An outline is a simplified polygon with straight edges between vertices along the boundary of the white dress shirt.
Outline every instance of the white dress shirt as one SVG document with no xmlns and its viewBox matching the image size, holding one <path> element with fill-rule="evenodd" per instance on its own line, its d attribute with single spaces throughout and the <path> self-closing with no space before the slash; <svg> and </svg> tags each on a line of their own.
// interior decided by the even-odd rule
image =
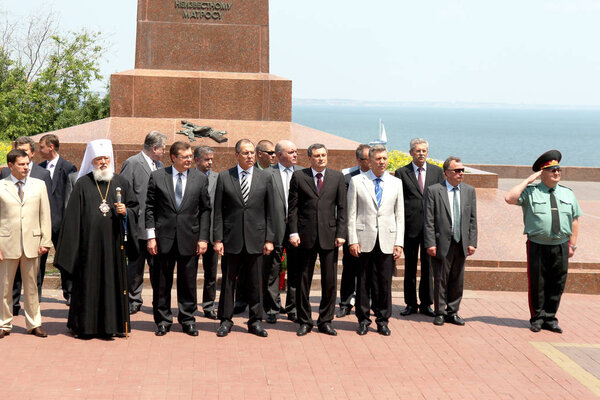
<svg viewBox="0 0 600 400">
<path fill-rule="evenodd" d="M 53 177 L 53 175 L 56 168 L 56 166 L 60 157 L 58 154 L 54 159 L 47 162 L 46 169 L 50 172 L 51 180 Z"/>
</svg>

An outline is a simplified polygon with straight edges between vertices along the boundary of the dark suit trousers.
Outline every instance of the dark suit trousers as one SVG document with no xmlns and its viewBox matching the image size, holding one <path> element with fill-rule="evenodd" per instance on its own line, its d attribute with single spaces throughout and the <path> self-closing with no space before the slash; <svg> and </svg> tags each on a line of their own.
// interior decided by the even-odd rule
<svg viewBox="0 0 600 400">
<path fill-rule="evenodd" d="M 154 264 L 150 271 L 153 290 L 153 311 L 155 323 L 158 325 L 170 326 L 173 322 L 171 310 L 171 293 L 175 264 L 177 264 L 177 278 L 178 322 L 182 324 L 191 323 L 195 321 L 194 315 L 197 310 L 197 279 L 198 259 L 198 255 L 180 255 L 177 246 L 177 238 L 175 238 L 172 249 L 167 253 L 160 253 L 155 256 Z"/>
<path fill-rule="evenodd" d="M 284 245 L 287 253 L 287 288 L 285 308 L 286 314 L 297 313 L 297 294 L 300 281 L 300 260 L 299 249 L 293 246 L 286 240 Z"/>
<path fill-rule="evenodd" d="M 463 294 L 464 276 L 465 255 L 462 248 L 462 244 L 451 240 L 451 242 L 448 253 L 444 259 L 440 259 L 436 257 L 431 258 L 434 275 L 434 301 L 435 313 L 438 315 L 446 315 L 451 316 L 457 314 Z"/>
<path fill-rule="evenodd" d="M 557 245 L 544 245 L 527 241 L 528 274 L 529 288 L 529 303 L 531 316 L 530 323 L 540 325 L 545 322 L 552 324 L 557 322 L 556 315 L 564 288 L 566 283 L 568 267 L 568 257 L 569 251 L 568 242 Z"/>
<path fill-rule="evenodd" d="M 221 258 L 222 274 L 222 282 L 218 310 L 218 316 L 222 323 L 232 326 L 233 324 L 234 293 L 236 289 L 236 281 L 241 272 L 245 271 L 246 280 L 245 283 L 245 294 L 249 307 L 249 325 L 262 320 L 263 316 L 262 295 L 262 254 L 248 254 L 244 247 L 241 253 L 235 254 L 227 253 Z"/>
<path fill-rule="evenodd" d="M 279 289 L 280 281 L 280 273 L 284 248 L 283 246 L 275 246 L 274 250 L 269 256 L 263 256 L 263 281 L 264 285 L 263 296 L 264 309 L 266 314 L 277 314 L 282 308 Z"/>
<path fill-rule="evenodd" d="M 326 250 L 321 249 L 317 241 L 312 249 L 299 249 L 300 261 L 300 285 L 297 291 L 297 309 L 298 323 L 313 325 L 311 313 L 310 296 L 310 292 L 316 259 L 318 254 L 320 260 L 321 282 L 321 300 L 319 308 L 319 317 L 317 323 L 320 326 L 333 320 L 335 307 L 337 282 L 337 269 L 338 249 Z"/>
<path fill-rule="evenodd" d="M 202 262 L 204 274 L 203 294 L 202 301 L 202 307 L 205 312 L 214 310 L 216 295 L 216 285 L 218 262 L 218 255 L 214 250 L 212 244 L 209 244 L 206 252 L 202 256 Z"/>
<path fill-rule="evenodd" d="M 371 252 L 362 252 L 358 259 L 360 265 L 358 277 L 356 309 L 356 313 L 359 323 L 364 322 L 371 323 L 369 316 L 371 307 L 373 309 L 376 319 L 378 325 L 387 323 L 392 313 L 392 278 L 395 265 L 393 254 L 385 254 L 381 252 L 378 239 L 375 246 Z M 368 295 L 372 293 L 372 298 Z"/>
<path fill-rule="evenodd" d="M 416 284 L 417 266 L 419 255 L 420 248 L 421 272 L 421 278 L 419 286 L 419 298 L 423 307 L 430 306 L 433 302 L 433 276 L 431 268 L 430 257 L 427 253 L 424 244 L 424 236 L 422 232 L 418 237 L 405 237 L 404 246 L 405 265 L 404 288 L 404 298 L 406 304 L 415 308 L 418 306 Z"/>
<path fill-rule="evenodd" d="M 343 265 L 340 288 L 340 308 L 344 307 L 350 309 L 352 308 L 351 300 L 357 291 L 357 278 L 359 273 L 360 265 L 359 259 L 351 255 L 349 251 L 349 247 L 347 241 L 343 246 L 343 257 L 342 261 Z"/>
<path fill-rule="evenodd" d="M 129 261 L 127 268 L 128 279 L 129 301 L 130 304 L 137 304 L 141 305 L 143 303 L 142 296 L 143 285 L 145 264 L 148 263 L 151 272 L 154 260 L 154 257 L 147 252 L 147 240 L 139 240 L 139 255 L 136 259 Z"/>
<path fill-rule="evenodd" d="M 13 311 L 18 311 L 14 314 L 16 315 L 20 309 L 20 298 L 22 290 L 22 280 L 21 276 L 20 267 L 18 267 L 15 276 L 13 286 Z M 42 290 L 43 282 L 45 274 L 45 270 L 48 253 L 40 256 L 40 261 L 37 279 L 38 293 L 38 299 L 41 303 L 42 295 Z"/>
</svg>

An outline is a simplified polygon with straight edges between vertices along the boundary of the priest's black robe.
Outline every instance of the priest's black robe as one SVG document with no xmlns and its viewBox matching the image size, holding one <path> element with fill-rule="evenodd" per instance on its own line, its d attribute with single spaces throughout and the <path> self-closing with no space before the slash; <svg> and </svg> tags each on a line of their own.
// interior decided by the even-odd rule
<svg viewBox="0 0 600 400">
<path fill-rule="evenodd" d="M 129 257 L 137 257 L 137 225 L 138 203 L 136 197 L 128 182 L 117 174 L 111 180 L 106 201 L 110 208 L 105 217 L 99 208 L 107 191 L 108 182 L 96 182 L 91 172 L 78 180 L 74 187 L 65 210 L 57 246 L 54 265 L 73 275 L 73 288 L 67 326 L 77 335 L 88 336 L 100 336 L 122 334 L 129 330 L 129 321 L 125 251 Z M 121 188 L 122 202 L 126 204 L 127 212 L 127 240 L 124 244 L 124 216 L 117 214 L 114 206 L 117 186 Z"/>
</svg>

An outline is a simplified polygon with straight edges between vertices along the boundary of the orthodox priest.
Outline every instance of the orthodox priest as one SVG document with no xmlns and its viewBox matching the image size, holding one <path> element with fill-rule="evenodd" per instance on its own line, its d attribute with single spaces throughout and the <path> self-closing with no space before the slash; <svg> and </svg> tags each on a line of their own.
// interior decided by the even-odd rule
<svg viewBox="0 0 600 400">
<path fill-rule="evenodd" d="M 127 180 L 114 173 L 114 164 L 112 144 L 108 139 L 99 139 L 88 143 L 76 183 L 70 196 L 65 212 L 55 257 L 55 265 L 73 275 L 73 290 L 67 325 L 76 337 L 103 337 L 122 336 L 129 331 L 129 321 L 126 265 L 126 256 L 133 257 L 137 256 L 137 240 L 135 227 L 137 222 L 138 202 Z"/>
</svg>

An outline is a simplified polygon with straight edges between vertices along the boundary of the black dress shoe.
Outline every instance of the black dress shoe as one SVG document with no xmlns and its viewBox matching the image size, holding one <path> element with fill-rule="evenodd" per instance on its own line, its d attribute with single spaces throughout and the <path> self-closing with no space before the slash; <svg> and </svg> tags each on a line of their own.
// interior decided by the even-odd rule
<svg viewBox="0 0 600 400">
<path fill-rule="evenodd" d="M 326 323 L 326 324 L 319 326 L 318 329 L 319 332 L 322 333 L 332 336 L 337 336 L 337 332 L 332 326 L 330 323 Z"/>
<path fill-rule="evenodd" d="M 163 336 L 167 334 L 170 330 L 170 326 L 169 326 L 161 324 L 159 325 L 158 325 L 156 330 L 155 333 L 156 336 Z"/>
<path fill-rule="evenodd" d="M 292 313 L 288 313 L 287 317 L 289 321 L 296 322 L 297 318 L 297 314 L 293 312 Z"/>
<path fill-rule="evenodd" d="M 402 316 L 407 316 L 415 313 L 418 311 L 417 308 L 409 305 L 407 305 L 404 310 L 399 314 Z"/>
<path fill-rule="evenodd" d="M 260 337 L 267 337 L 268 335 L 267 331 L 263 329 L 260 323 L 256 322 L 251 325 L 248 326 L 248 332 Z"/>
<path fill-rule="evenodd" d="M 368 323 L 360 322 L 357 331 L 356 330 L 357 334 L 362 336 L 367 334 L 368 332 Z"/>
<path fill-rule="evenodd" d="M 310 324 L 300 324 L 300 325 L 297 331 L 297 336 L 304 336 L 308 333 L 312 331 L 312 325 Z"/>
<path fill-rule="evenodd" d="M 0 330 L 0 339 L 4 338 L 6 336 L 10 335 L 10 331 L 4 330 Z"/>
<path fill-rule="evenodd" d="M 464 326 L 466 321 L 456 314 L 453 315 L 449 316 L 446 317 L 446 322 L 448 322 L 452 324 L 460 326 Z"/>
<path fill-rule="evenodd" d="M 435 314 L 430 305 L 425 307 L 421 306 L 419 309 L 421 314 L 431 317 L 435 317 Z"/>
<path fill-rule="evenodd" d="M 214 310 L 210 310 L 208 311 L 204 311 L 204 316 L 209 319 L 216 320 L 218 319 L 216 312 Z"/>
<path fill-rule="evenodd" d="M 16 306 L 14 309 L 13 307 L 13 316 L 18 316 L 18 315 L 20 311 L 20 307 L 17 308 Z"/>
<path fill-rule="evenodd" d="M 237 303 L 237 301 L 234 305 L 234 308 L 233 313 L 235 314 L 239 314 L 243 313 L 246 309 L 247 308 L 247 304 L 245 303 Z"/>
<path fill-rule="evenodd" d="M 557 323 L 546 323 L 546 322 L 542 324 L 542 328 L 550 331 L 556 333 L 563 333 L 563 331 Z"/>
<path fill-rule="evenodd" d="M 66 299 L 66 303 L 65 303 L 67 307 L 70 307 L 71 303 L 71 296 L 68 296 Z"/>
<path fill-rule="evenodd" d="M 348 307 L 340 307 L 336 313 L 336 318 L 342 318 L 348 315 L 350 315 L 351 311 L 352 310 Z"/>
<path fill-rule="evenodd" d="M 390 336 L 391 334 L 391 332 L 387 325 L 388 324 L 379 324 L 377 327 L 377 332 L 382 335 L 385 336 Z"/>
<path fill-rule="evenodd" d="M 530 324 L 530 325 L 529 329 L 533 332 L 536 333 L 540 332 L 541 328 L 541 327 L 535 324 Z"/>
<path fill-rule="evenodd" d="M 182 325 L 182 329 L 185 334 L 192 336 L 198 336 L 198 331 L 193 323 L 187 323 Z"/>
<path fill-rule="evenodd" d="M 441 315 L 437 315 L 434 317 L 433 324 L 437 326 L 441 326 L 443 325 L 445 321 L 444 316 L 440 314 Z"/>
<path fill-rule="evenodd" d="M 231 329 L 231 326 L 221 323 L 221 324 L 218 329 L 216 334 L 217 334 L 218 337 L 224 337 L 228 335 Z"/>
<path fill-rule="evenodd" d="M 275 314 L 267 314 L 266 321 L 267 323 L 271 324 L 275 324 L 277 320 L 277 315 Z"/>
<path fill-rule="evenodd" d="M 141 307 L 141 304 L 135 303 L 129 305 L 129 314 L 131 315 L 135 314 L 140 311 Z"/>
</svg>

